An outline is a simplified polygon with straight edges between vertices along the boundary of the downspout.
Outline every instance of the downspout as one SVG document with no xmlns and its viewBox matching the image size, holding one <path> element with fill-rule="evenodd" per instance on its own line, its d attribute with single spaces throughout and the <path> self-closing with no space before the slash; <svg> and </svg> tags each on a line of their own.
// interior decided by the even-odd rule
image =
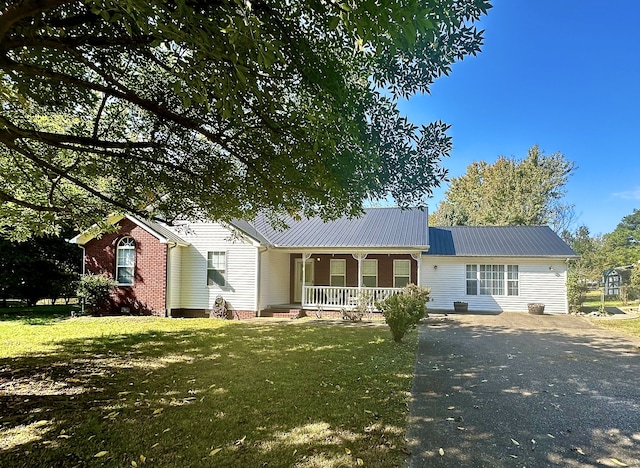
<svg viewBox="0 0 640 468">
<path fill-rule="evenodd" d="M 259 246 L 256 250 L 256 271 L 255 298 L 256 316 L 259 317 L 261 316 L 261 308 L 260 295 L 261 287 L 260 289 L 261 275 L 261 254 L 262 252 Z"/>
<path fill-rule="evenodd" d="M 170 251 L 178 245 L 172 242 L 167 242 L 166 258 L 165 267 L 166 270 L 165 275 L 165 317 L 171 317 L 171 290 L 170 271 L 171 273 L 170 264 Z"/>
<path fill-rule="evenodd" d="M 85 276 L 86 272 L 86 250 L 84 245 L 80 245 L 80 246 L 82 250 L 82 276 Z M 83 299 L 81 306 L 81 314 L 84 315 L 85 313 L 85 302 Z"/>
</svg>

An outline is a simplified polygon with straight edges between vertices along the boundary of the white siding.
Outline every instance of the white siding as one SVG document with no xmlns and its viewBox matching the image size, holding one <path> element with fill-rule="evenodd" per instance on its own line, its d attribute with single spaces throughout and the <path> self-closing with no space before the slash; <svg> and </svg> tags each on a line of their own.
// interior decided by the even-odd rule
<svg viewBox="0 0 640 468">
<path fill-rule="evenodd" d="M 195 223 L 189 226 L 188 233 L 179 234 L 191 245 L 182 249 L 182 259 L 180 267 L 180 308 L 205 309 L 210 309 L 216 297 L 220 294 L 234 310 L 256 310 L 257 306 L 256 288 L 257 266 L 257 248 L 250 241 L 234 237 L 229 230 L 217 223 Z M 222 251 L 226 252 L 226 278 L 227 286 L 223 287 L 215 286 L 207 286 L 207 252 Z"/>
<path fill-rule="evenodd" d="M 443 257 L 423 255 L 420 281 L 422 285 L 431 289 L 429 307 L 433 309 L 453 310 L 453 301 L 463 301 L 469 303 L 469 310 L 490 311 L 520 311 L 527 312 L 527 303 L 545 303 L 545 313 L 568 313 L 566 295 L 566 280 L 567 266 L 562 260 L 556 259 L 532 258 Z M 482 264 L 519 265 L 519 296 L 466 295 L 466 264 Z"/>
<path fill-rule="evenodd" d="M 170 309 L 175 308 L 179 308 L 181 303 L 181 263 L 182 255 L 188 250 L 184 247 L 176 246 L 174 247 L 169 247 L 169 254 L 168 279 L 167 277 L 169 299 L 168 301 Z"/>
<path fill-rule="evenodd" d="M 288 304 L 290 301 L 290 253 L 269 250 L 261 253 L 260 268 L 260 308 L 263 309 L 271 305 Z"/>
</svg>

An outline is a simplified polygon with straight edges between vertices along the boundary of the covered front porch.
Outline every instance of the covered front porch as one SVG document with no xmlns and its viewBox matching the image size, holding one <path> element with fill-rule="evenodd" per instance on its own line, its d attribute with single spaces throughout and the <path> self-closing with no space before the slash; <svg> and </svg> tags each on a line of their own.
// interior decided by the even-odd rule
<svg viewBox="0 0 640 468">
<path fill-rule="evenodd" d="M 420 252 L 369 252 L 359 251 L 348 253 L 343 252 L 329 253 L 300 252 L 290 254 L 290 304 L 299 305 L 302 310 L 333 310 L 352 309 L 362 303 L 371 311 L 376 310 L 376 303 L 400 292 L 409 283 L 418 284 L 420 264 Z"/>
</svg>

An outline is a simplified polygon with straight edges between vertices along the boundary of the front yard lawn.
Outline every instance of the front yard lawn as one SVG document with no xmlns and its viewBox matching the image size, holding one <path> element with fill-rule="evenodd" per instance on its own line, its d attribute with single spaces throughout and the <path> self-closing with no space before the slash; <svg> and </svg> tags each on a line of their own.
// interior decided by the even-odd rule
<svg viewBox="0 0 640 468">
<path fill-rule="evenodd" d="M 388 327 L 378 324 L 355 325 L 305 321 L 275 323 L 233 322 L 202 319 L 180 320 L 135 317 L 83 318 L 44 321 L 0 320 L 0 466 L 162 466 L 331 467 L 346 466 L 390 467 L 404 465 L 406 416 L 416 348 L 416 332 L 409 333 L 401 345 L 394 344 Z"/>
<path fill-rule="evenodd" d="M 615 330 L 622 333 L 633 336 L 640 337 L 640 319 L 630 319 L 628 320 L 598 320 L 594 321 L 597 325 L 601 327 L 610 329 Z"/>
</svg>

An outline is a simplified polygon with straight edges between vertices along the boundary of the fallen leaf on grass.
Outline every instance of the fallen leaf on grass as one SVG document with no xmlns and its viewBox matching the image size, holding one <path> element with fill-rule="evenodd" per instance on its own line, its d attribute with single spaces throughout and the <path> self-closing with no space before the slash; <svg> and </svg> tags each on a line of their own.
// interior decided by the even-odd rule
<svg viewBox="0 0 640 468">
<path fill-rule="evenodd" d="M 514 445 L 519 446 L 520 446 L 520 443 L 516 440 L 512 438 L 511 437 L 511 441 Z"/>
<path fill-rule="evenodd" d="M 101 458 L 107 455 L 108 453 L 108 451 L 100 451 L 94 455 L 94 458 Z"/>
<path fill-rule="evenodd" d="M 444 456 L 445 453 L 443 448 L 439 448 L 439 452 L 438 450 L 440 456 Z"/>
<path fill-rule="evenodd" d="M 455 406 L 450 406 L 446 409 L 450 410 L 454 410 L 455 408 Z"/>
<path fill-rule="evenodd" d="M 553 439 L 555 439 L 555 437 L 551 434 L 548 433 L 547 436 Z"/>
<path fill-rule="evenodd" d="M 357 458 L 357 464 L 358 466 L 362 466 L 364 465 L 364 461 L 360 458 Z"/>
<path fill-rule="evenodd" d="M 153 415 L 157 415 L 163 412 L 163 408 L 159 408 L 153 411 Z"/>
<path fill-rule="evenodd" d="M 446 420 L 447 421 L 455 421 L 455 418 L 451 417 L 447 417 Z"/>
<path fill-rule="evenodd" d="M 132 462 L 131 460 L 131 466 L 135 468 L 139 465 L 137 463 L 134 459 Z"/>
<path fill-rule="evenodd" d="M 213 456 L 220 452 L 223 449 L 221 448 L 215 448 L 217 449 L 213 449 L 209 454 L 209 456 Z"/>
<path fill-rule="evenodd" d="M 349 448 L 345 448 L 345 452 L 348 456 L 349 455 L 351 454 L 351 450 Z"/>
<path fill-rule="evenodd" d="M 513 454 L 511 454 L 510 457 L 516 459 L 518 458 L 518 456 Z"/>
<path fill-rule="evenodd" d="M 615 465 L 623 467 L 627 467 L 628 465 L 622 462 L 617 459 L 613 458 L 610 459 Z"/>
</svg>

